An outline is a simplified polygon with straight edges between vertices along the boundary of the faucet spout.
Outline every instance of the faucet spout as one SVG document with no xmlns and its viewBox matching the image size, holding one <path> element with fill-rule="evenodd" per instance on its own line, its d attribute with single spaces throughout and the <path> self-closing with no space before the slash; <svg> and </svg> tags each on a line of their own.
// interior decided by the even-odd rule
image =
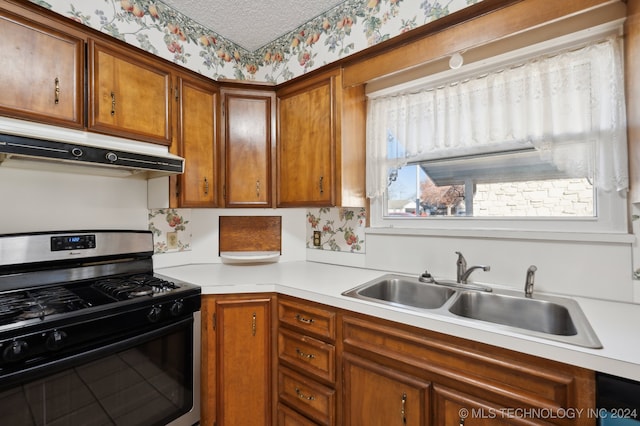
<svg viewBox="0 0 640 426">
<path fill-rule="evenodd" d="M 464 272 L 460 278 L 459 282 L 465 284 L 467 284 L 468 277 L 470 276 L 473 271 L 477 269 L 481 269 L 484 271 L 490 271 L 490 266 L 486 265 L 479 265 L 477 266 L 473 266 L 469 268 Z"/>
<path fill-rule="evenodd" d="M 480 265 L 471 267 L 467 269 L 467 263 L 464 257 L 461 252 L 457 251 L 455 253 L 459 256 L 456 262 L 457 270 L 456 279 L 457 283 L 462 284 L 467 284 L 468 278 L 473 271 L 477 269 L 481 269 L 484 271 L 489 271 L 491 266 Z"/>
</svg>

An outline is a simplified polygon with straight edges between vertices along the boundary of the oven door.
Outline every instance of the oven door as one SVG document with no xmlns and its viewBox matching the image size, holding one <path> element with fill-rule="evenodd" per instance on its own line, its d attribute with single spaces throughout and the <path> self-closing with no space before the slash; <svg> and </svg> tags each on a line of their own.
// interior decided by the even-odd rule
<svg viewBox="0 0 640 426">
<path fill-rule="evenodd" d="M 193 425 L 199 421 L 200 314 L 196 312 L 193 317 L 132 337 L 30 369 L 25 369 L 9 388 L 4 387 L 0 380 L 0 410 L 4 423 L 19 426 L 26 425 L 145 425 Z"/>
</svg>

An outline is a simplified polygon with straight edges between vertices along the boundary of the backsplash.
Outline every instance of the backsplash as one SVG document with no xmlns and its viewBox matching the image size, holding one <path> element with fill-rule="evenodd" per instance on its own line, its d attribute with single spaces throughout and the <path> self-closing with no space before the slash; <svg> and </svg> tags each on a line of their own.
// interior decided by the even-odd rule
<svg viewBox="0 0 640 426">
<path fill-rule="evenodd" d="M 155 254 L 185 251 L 191 250 L 191 234 L 190 223 L 191 209 L 154 209 L 149 211 L 149 229 L 153 234 Z"/>
<path fill-rule="evenodd" d="M 248 51 L 156 0 L 114 0 L 92 1 L 68 0 L 29 0 L 34 3 L 163 58 L 217 80 L 223 78 L 281 83 L 421 26 L 482 1 L 480 0 L 366 0 L 348 0 L 294 30 L 253 52 Z"/>
<path fill-rule="evenodd" d="M 307 230 L 306 247 L 315 249 L 357 253 L 365 254 L 365 238 L 366 210 L 363 208 L 321 208 L 307 210 Z M 320 232 L 320 239 L 314 243 L 314 232 Z"/>
</svg>

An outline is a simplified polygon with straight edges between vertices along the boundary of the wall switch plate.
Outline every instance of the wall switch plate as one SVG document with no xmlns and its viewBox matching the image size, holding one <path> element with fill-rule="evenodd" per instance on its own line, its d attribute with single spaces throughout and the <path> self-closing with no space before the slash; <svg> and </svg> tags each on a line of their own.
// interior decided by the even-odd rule
<svg viewBox="0 0 640 426">
<path fill-rule="evenodd" d="M 321 245 L 321 232 L 319 231 L 313 231 L 313 243 L 314 247 L 320 247 Z"/>
</svg>

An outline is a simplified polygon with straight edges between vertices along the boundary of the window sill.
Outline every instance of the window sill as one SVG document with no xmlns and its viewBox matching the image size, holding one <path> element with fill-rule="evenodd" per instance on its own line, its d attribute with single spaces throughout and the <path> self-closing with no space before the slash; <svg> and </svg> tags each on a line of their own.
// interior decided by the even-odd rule
<svg viewBox="0 0 640 426">
<path fill-rule="evenodd" d="M 635 235 L 626 233 L 597 233 L 575 232 L 535 231 L 499 230 L 477 229 L 448 229 L 438 228 L 438 229 L 386 227 L 370 227 L 365 230 L 366 235 L 398 235 L 421 236 L 456 237 L 469 238 L 496 239 L 523 240 L 552 241 L 587 242 L 598 243 L 631 244 L 635 241 Z"/>
</svg>

